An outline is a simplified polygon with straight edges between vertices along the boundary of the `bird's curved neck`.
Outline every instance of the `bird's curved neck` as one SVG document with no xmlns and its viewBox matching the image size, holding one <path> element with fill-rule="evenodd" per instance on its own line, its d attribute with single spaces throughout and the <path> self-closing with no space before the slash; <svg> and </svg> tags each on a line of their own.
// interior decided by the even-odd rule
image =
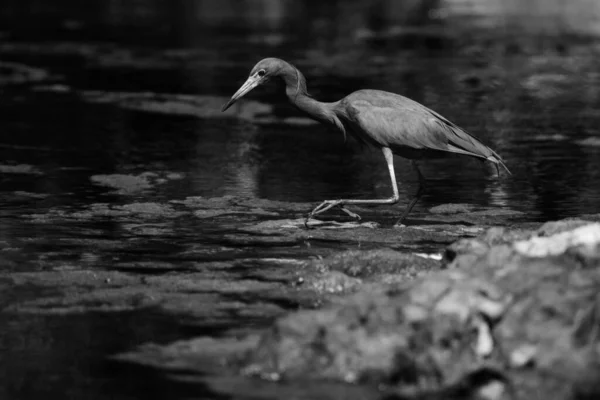
<svg viewBox="0 0 600 400">
<path fill-rule="evenodd" d="M 286 85 L 286 94 L 290 102 L 296 106 L 299 109 L 307 114 L 312 118 L 320 122 L 330 123 L 334 123 L 335 114 L 333 108 L 334 103 L 326 103 L 317 101 L 308 95 L 305 77 L 303 75 L 298 69 L 291 65 L 288 66 L 290 67 L 282 77 Z"/>
</svg>

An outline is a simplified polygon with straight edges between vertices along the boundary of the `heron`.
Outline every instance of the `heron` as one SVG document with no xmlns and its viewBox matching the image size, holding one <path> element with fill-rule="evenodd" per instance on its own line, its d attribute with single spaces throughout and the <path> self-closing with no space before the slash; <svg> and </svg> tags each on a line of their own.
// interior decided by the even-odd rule
<svg viewBox="0 0 600 400">
<path fill-rule="evenodd" d="M 384 199 L 346 199 L 324 200 L 306 216 L 305 225 L 315 216 L 336 207 L 355 219 L 360 220 L 360 216 L 347 208 L 348 205 L 394 205 L 400 200 L 394 167 L 394 155 L 409 159 L 417 174 L 418 186 L 416 193 L 395 225 L 399 227 L 422 196 L 426 181 L 419 169 L 417 161 L 422 159 L 433 158 L 446 153 L 451 153 L 467 156 L 494 163 L 499 176 L 499 164 L 510 174 L 509 170 L 499 155 L 475 137 L 434 111 L 419 103 L 406 97 L 386 91 L 367 89 L 358 90 L 335 102 L 320 102 L 309 95 L 305 77 L 295 66 L 288 62 L 277 58 L 265 58 L 257 63 L 251 70 L 248 78 L 223 107 L 223 112 L 238 100 L 258 86 L 277 78 L 284 82 L 286 96 L 293 105 L 313 119 L 333 127 L 342 132 L 345 141 L 348 134 L 362 143 L 381 149 L 388 168 L 392 189 L 392 196 Z"/>
</svg>

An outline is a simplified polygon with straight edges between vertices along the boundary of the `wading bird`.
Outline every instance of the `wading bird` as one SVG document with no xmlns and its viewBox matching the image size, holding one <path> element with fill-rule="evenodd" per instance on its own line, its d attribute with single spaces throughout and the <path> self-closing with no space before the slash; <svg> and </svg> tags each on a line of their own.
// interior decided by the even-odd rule
<svg viewBox="0 0 600 400">
<path fill-rule="evenodd" d="M 498 154 L 477 139 L 437 113 L 410 99 L 397 94 L 378 90 L 358 90 L 336 102 L 328 103 L 320 102 L 310 97 L 307 91 L 306 80 L 302 73 L 290 63 L 276 58 L 266 58 L 257 63 L 252 69 L 246 81 L 223 107 L 223 112 L 239 99 L 256 87 L 275 77 L 283 80 L 287 97 L 291 103 L 317 121 L 333 126 L 342 132 L 345 139 L 347 132 L 359 141 L 381 149 L 387 163 L 393 191 L 393 196 L 385 199 L 349 199 L 325 200 L 312 210 L 305 219 L 307 228 L 309 219 L 334 207 L 338 207 L 353 218 L 360 219 L 358 215 L 345 207 L 353 204 L 364 205 L 396 204 L 399 200 L 399 196 L 393 162 L 394 154 L 411 160 L 419 178 L 419 186 L 417 192 L 398 221 L 397 225 L 403 221 L 420 198 L 425 184 L 425 180 L 419 170 L 416 160 L 435 157 L 443 153 L 455 153 L 490 161 L 496 165 L 500 165 L 510 172 Z"/>
</svg>

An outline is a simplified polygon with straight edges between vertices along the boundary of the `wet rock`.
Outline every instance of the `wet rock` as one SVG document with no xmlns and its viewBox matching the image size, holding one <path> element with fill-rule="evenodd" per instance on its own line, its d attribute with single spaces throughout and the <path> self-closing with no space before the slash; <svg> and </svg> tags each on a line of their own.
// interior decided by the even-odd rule
<svg viewBox="0 0 600 400">
<path fill-rule="evenodd" d="M 303 284 L 303 289 L 309 289 L 315 291 L 319 296 L 332 294 L 349 293 L 366 288 L 365 285 L 379 289 L 379 285 L 395 285 L 412 280 L 440 266 L 440 262 L 431 258 L 387 249 L 379 250 L 352 250 L 339 252 L 324 258 L 320 257 L 302 265 L 297 272 L 298 278 Z"/>
<path fill-rule="evenodd" d="M 197 323 L 212 326 L 223 324 L 235 325 L 236 321 L 245 320 L 269 319 L 282 314 L 283 308 L 275 301 L 269 301 L 269 296 L 278 299 L 282 297 L 285 286 L 280 283 L 275 284 L 249 279 L 230 279 L 232 275 L 213 271 L 205 272 L 203 268 L 192 263 L 169 263 L 125 262 L 113 264 L 116 271 L 96 269 L 83 270 L 75 265 L 49 267 L 45 271 L 6 273 L 0 273 L 0 286 L 6 281 L 6 295 L 10 297 L 19 292 L 19 300 L 3 306 L 3 312 L 14 313 L 65 315 L 95 312 L 121 312 L 151 308 L 166 313 L 196 319 Z M 256 303 L 246 299 L 257 299 Z M 36 294 L 23 295 L 31 292 Z"/>
<path fill-rule="evenodd" d="M 44 199 L 49 197 L 50 195 L 42 193 L 35 193 L 23 191 L 16 191 L 14 192 L 6 192 L 0 193 L 0 201 L 4 204 L 12 203 L 15 204 L 21 204 L 29 202 L 34 202 L 38 200 Z"/>
<path fill-rule="evenodd" d="M 148 171 L 137 175 L 120 174 L 100 175 L 95 175 L 89 178 L 95 184 L 108 187 L 115 189 L 118 194 L 130 195 L 145 191 L 154 187 L 154 186 L 166 183 L 172 180 L 178 180 L 183 178 L 184 174 L 163 171 L 157 172 L 152 172 Z"/>
<path fill-rule="evenodd" d="M 436 206 L 429 209 L 429 212 L 436 214 L 450 214 L 465 213 L 469 212 L 475 208 L 475 206 L 470 204 L 444 204 L 442 205 Z"/>
<path fill-rule="evenodd" d="M 315 204 L 309 203 L 288 202 L 263 199 L 241 198 L 235 198 L 234 201 L 236 205 L 243 206 L 248 206 L 261 208 L 271 210 L 271 209 L 280 210 L 288 210 L 291 212 L 297 212 L 305 214 L 309 212 Z"/>
<path fill-rule="evenodd" d="M 374 228 L 378 227 L 378 224 L 373 222 L 360 222 L 352 221 L 348 222 L 328 221 L 323 221 L 311 219 L 306 223 L 304 218 L 298 218 L 300 219 L 289 220 L 291 219 L 283 220 L 273 220 L 261 222 L 253 226 L 252 229 L 258 231 L 265 230 L 269 230 L 281 228 L 286 229 L 306 229 L 310 228 L 329 229 L 343 229 L 366 228 Z"/>
<path fill-rule="evenodd" d="M 280 215 L 276 212 L 272 212 L 268 211 L 258 208 L 251 208 L 247 209 L 241 208 L 237 208 L 229 210 L 225 209 L 220 210 L 216 209 L 212 209 L 198 210 L 193 213 L 195 217 L 202 218 L 212 218 L 226 215 L 241 214 L 249 214 L 255 216 L 276 216 Z"/>
<path fill-rule="evenodd" d="M 437 261 L 408 253 L 400 252 L 389 249 L 383 249 L 381 250 L 369 250 L 365 251 L 357 250 L 352 250 L 338 253 L 332 256 L 322 259 L 312 261 L 309 267 L 320 271 L 338 271 L 352 277 L 365 278 L 383 274 L 396 274 L 408 277 L 417 275 L 417 273 L 434 269 L 440 265 Z"/>
<path fill-rule="evenodd" d="M 152 217 L 156 216 L 172 218 L 183 214 L 182 212 L 178 212 L 174 210 L 172 206 L 158 203 L 148 202 L 144 203 L 140 203 L 136 202 L 136 203 L 127 204 L 122 206 L 115 207 L 115 209 L 124 211 L 133 214 L 144 216 Z"/>
<path fill-rule="evenodd" d="M 23 287 L 38 287 L 38 295 L 30 300 L 12 304 L 3 311 L 10 312 L 56 314 L 79 313 L 93 311 L 121 311 L 144 307 L 157 304 L 157 299 L 137 285 L 140 279 L 116 272 L 83 270 L 63 267 L 54 271 L 50 271 L 12 274 L 9 278 L 12 284 L 12 290 L 18 290 Z M 62 291 L 61 295 L 57 296 Z"/>
<path fill-rule="evenodd" d="M 362 285 L 362 280 L 348 276 L 347 274 L 336 271 L 332 271 L 321 274 L 316 277 L 305 282 L 305 286 L 321 294 L 334 294 L 345 293 L 353 291 Z"/>
<path fill-rule="evenodd" d="M 211 210 L 198 210 L 193 213 L 195 217 L 202 218 L 210 218 L 217 217 L 223 215 L 227 215 L 235 213 L 237 213 L 237 211 L 230 211 L 213 209 Z"/>
<path fill-rule="evenodd" d="M 55 222 L 56 220 L 63 219 L 68 219 L 69 217 L 67 211 L 59 209 L 50 209 L 49 211 L 43 214 L 39 213 L 40 214 L 31 214 L 26 216 L 34 222 L 39 223 L 43 223 L 43 224 Z"/>
<path fill-rule="evenodd" d="M 600 147 L 600 137 L 591 137 L 577 141 L 577 143 L 583 147 Z"/>
<path fill-rule="evenodd" d="M 477 238 L 480 240 L 491 246 L 495 245 L 511 243 L 515 241 L 525 239 L 531 236 L 531 229 L 523 228 L 510 228 L 500 227 L 493 227 L 488 229 L 480 236 Z M 538 223 L 533 226 L 537 227 Z"/>
<path fill-rule="evenodd" d="M 232 246 L 250 246 L 259 247 L 282 246 L 288 246 L 301 243 L 306 239 L 301 235 L 266 235 L 246 234 L 243 233 L 239 234 L 226 234 L 222 236 L 222 243 Z"/>
<path fill-rule="evenodd" d="M 559 221 L 553 221 L 547 222 L 537 229 L 536 234 L 539 236 L 550 236 L 568 231 L 571 231 L 577 228 L 588 225 L 592 222 L 584 219 L 575 218 L 573 219 L 567 219 Z"/>
<path fill-rule="evenodd" d="M 462 256 L 461 262 L 468 264 L 472 262 L 489 251 L 490 246 L 485 241 L 474 239 L 462 239 L 447 247 L 444 254 L 444 260 L 446 264 L 452 263 L 456 259 L 458 255 Z"/>
<path fill-rule="evenodd" d="M 39 170 L 31 165 L 21 164 L 16 165 L 0 165 L 0 173 L 7 174 L 23 174 L 40 175 L 44 174 Z"/>
<path fill-rule="evenodd" d="M 50 214 L 55 214 L 59 218 L 63 218 L 67 219 L 71 218 L 83 220 L 98 217 L 111 217 L 115 218 L 124 217 L 130 215 L 130 212 L 118 206 L 116 207 L 112 207 L 108 204 L 104 203 L 96 203 L 82 210 L 70 213 L 60 210 L 51 210 Z"/>
<path fill-rule="evenodd" d="M 587 332 L 579 335 L 588 347 L 600 340 L 598 335 L 591 334 L 596 308 L 596 292 L 600 286 L 600 263 L 596 261 L 595 268 L 578 269 L 564 265 L 566 252 L 582 246 L 592 247 L 597 261 L 600 253 L 598 224 L 590 224 L 546 238 L 557 241 L 559 251 L 522 255 L 517 241 L 512 247 L 504 245 L 487 247 L 481 239 L 474 248 L 479 258 L 467 267 L 434 274 L 417 281 L 407 289 L 374 293 L 359 293 L 341 305 L 318 311 L 295 314 L 282 319 L 262 337 L 260 345 L 249 354 L 249 370 L 259 375 L 265 374 L 282 378 L 294 376 L 332 378 L 349 381 L 375 380 L 400 385 L 412 385 L 429 390 L 450 385 L 472 371 L 490 364 L 506 369 L 534 364 L 535 373 L 527 379 L 537 380 L 538 390 L 546 374 L 559 372 L 556 380 L 566 383 L 580 382 L 579 375 L 591 380 L 590 369 L 599 356 L 591 357 L 581 346 L 574 343 L 574 332 Z M 506 374 L 529 389 L 535 387 L 507 369 Z M 490 254 L 503 254 L 502 260 L 489 265 Z M 495 350 L 501 347 L 508 356 L 508 360 Z M 576 309 L 592 310 L 577 314 Z"/>
<path fill-rule="evenodd" d="M 165 179 L 168 180 L 180 180 L 184 178 L 185 176 L 185 174 L 177 172 L 167 172 L 165 175 Z"/>
<path fill-rule="evenodd" d="M 573 257 L 579 257 L 580 263 L 591 258 L 599 240 L 599 230 L 600 224 L 578 219 L 567 219 L 561 221 L 549 222 L 534 230 L 523 230 L 518 229 L 511 231 L 504 229 L 492 228 L 483 235 L 475 239 L 465 239 L 452 244 L 446 250 L 446 258 L 449 267 L 455 267 L 463 265 L 478 265 L 482 262 L 491 267 L 516 262 L 522 257 L 548 257 L 552 256 Z M 570 265 L 576 264 L 571 260 Z"/>
<path fill-rule="evenodd" d="M 149 189 L 152 187 L 152 186 L 147 175 L 142 175 L 134 176 L 136 175 L 113 174 L 111 175 L 95 175 L 90 178 L 92 182 L 99 185 L 117 189 L 117 193 L 122 194 L 131 194 Z"/>
<path fill-rule="evenodd" d="M 567 220 L 528 229 L 492 229 L 473 239 L 466 239 L 451 246 L 455 255 L 448 270 L 433 272 L 412 280 L 390 285 L 365 286 L 365 280 L 419 262 L 414 258 L 389 250 L 351 251 L 313 261 L 304 267 L 321 272 L 322 281 L 311 281 L 321 285 L 318 289 L 335 293 L 355 293 L 347 297 L 339 297 L 322 309 L 293 313 L 279 319 L 261 335 L 259 341 L 237 354 L 223 354 L 229 366 L 246 375 L 287 382 L 298 379 L 333 380 L 348 382 L 386 384 L 388 398 L 418 398 L 427 394 L 484 398 L 511 398 L 513 392 L 521 398 L 540 398 L 557 399 L 594 398 L 600 395 L 600 387 L 595 383 L 600 370 L 600 353 L 592 350 L 599 345 L 598 323 L 600 312 L 600 224 Z M 186 365 L 199 365 L 204 350 L 199 349 L 196 355 L 186 354 Z M 304 279 L 303 286 L 312 282 Z"/>
<path fill-rule="evenodd" d="M 479 227 L 485 226 L 504 225 L 508 222 L 522 219 L 523 213 L 515 210 L 498 208 L 482 208 L 467 204 L 446 204 L 430 208 L 431 215 L 426 215 L 424 220 L 433 221 L 440 223 L 460 223 L 472 225 Z"/>
<path fill-rule="evenodd" d="M 247 222 L 264 217 L 276 217 L 286 213 L 292 212 L 298 208 L 297 203 L 290 203 L 260 199 L 250 199 L 241 197 L 229 196 L 210 198 L 198 196 L 194 197 L 189 197 L 183 200 L 172 200 L 170 203 L 183 206 L 193 210 L 193 214 L 198 218 L 206 219 L 211 218 L 223 218 L 239 216 L 244 218 L 238 222 Z M 274 225 L 279 226 L 280 222 L 267 220 L 259 223 L 259 226 L 267 226 Z"/>
<path fill-rule="evenodd" d="M 164 224 L 123 224 L 122 227 L 126 230 L 136 235 L 143 236 L 164 236 L 173 235 L 174 233 L 173 228 L 169 227 Z"/>
<path fill-rule="evenodd" d="M 97 218 L 109 218 L 126 221 L 165 218 L 176 218 L 186 213 L 184 212 L 175 210 L 170 204 L 165 204 L 148 202 L 144 203 L 138 202 L 116 206 L 114 206 L 104 203 L 95 203 L 81 210 L 73 211 L 62 209 L 51 209 L 45 214 L 33 214 L 28 217 L 34 221 L 42 223 L 48 223 L 60 220 L 64 221 L 71 220 L 89 220 Z M 128 224 L 123 227 L 135 229 L 137 225 Z"/>
<path fill-rule="evenodd" d="M 312 229 L 306 229 L 303 218 L 295 219 L 268 220 L 240 227 L 238 231 L 253 234 L 260 234 L 264 239 L 272 236 L 293 238 L 297 240 L 314 241 L 331 241 L 353 245 L 385 244 L 391 247 L 396 246 L 408 249 L 412 247 L 417 248 L 417 243 L 442 243 L 447 244 L 460 237 L 465 235 L 465 227 L 460 225 L 438 225 L 416 226 L 397 228 L 379 228 L 378 224 L 370 222 L 354 222 L 319 221 L 311 220 Z"/>
<path fill-rule="evenodd" d="M 200 196 L 194 196 L 188 197 L 183 200 L 172 200 L 171 203 L 182 205 L 191 209 L 227 211 L 229 210 L 238 211 L 250 210 L 254 209 L 260 212 L 272 212 L 276 213 L 287 212 L 307 212 L 312 205 L 308 203 L 298 203 L 241 197 L 226 195 L 227 196 L 209 198 Z"/>
<path fill-rule="evenodd" d="M 43 193 L 35 193 L 23 191 L 16 191 L 12 193 L 15 197 L 19 198 L 42 199 L 46 198 L 50 195 Z"/>
<path fill-rule="evenodd" d="M 580 251 L 585 251 L 588 249 L 593 249 L 600 244 L 600 224 L 597 223 L 593 224 L 588 224 L 580 226 L 572 230 L 567 230 L 545 237 L 534 237 L 528 240 L 519 241 L 513 244 L 513 248 L 518 254 L 530 257 L 543 257 L 560 255 L 564 253 L 569 249 L 576 248 Z"/>
<path fill-rule="evenodd" d="M 461 265 L 470 265 L 481 256 L 488 254 L 499 255 L 505 250 L 506 252 L 510 251 L 510 247 L 503 247 L 499 245 L 512 243 L 512 242 L 529 238 L 532 234 L 531 230 L 525 229 L 511 229 L 500 227 L 493 227 L 488 229 L 476 238 L 466 239 L 461 239 L 446 247 L 444 255 L 444 265 L 451 268 L 459 267 Z M 494 246 L 493 251 L 489 250 Z"/>
<path fill-rule="evenodd" d="M 34 67 L 28 65 L 10 62 L 0 62 L 0 86 L 11 84 L 19 84 L 42 81 L 50 78 L 50 74 L 46 70 Z"/>
<path fill-rule="evenodd" d="M 333 218 L 321 219 L 309 219 L 307 229 L 304 216 L 315 204 L 274 201 L 263 199 L 253 199 L 231 196 L 224 196 L 215 198 L 189 197 L 183 200 L 173 200 L 169 203 L 183 206 L 192 210 L 198 218 L 223 218 L 234 215 L 242 215 L 245 219 L 240 220 L 239 230 L 243 232 L 259 233 L 264 236 L 271 235 L 301 237 L 328 240 L 336 238 L 342 241 L 352 240 L 352 236 L 360 237 L 364 231 L 373 230 L 367 235 L 377 242 L 392 242 L 395 237 L 397 243 L 410 243 L 418 240 L 448 243 L 461 236 L 474 236 L 480 233 L 488 226 L 498 223 L 504 224 L 521 216 L 517 211 L 498 209 L 477 209 L 468 205 L 444 205 L 433 214 L 425 217 L 426 224 L 413 224 L 392 230 L 372 219 L 380 219 L 389 216 L 391 220 L 395 220 L 397 211 L 383 208 L 371 209 L 355 209 L 363 215 L 364 219 L 360 221 L 349 220 L 345 215 L 338 220 Z M 249 216 L 260 217 L 270 217 L 281 216 L 281 219 L 259 218 L 258 222 L 247 223 L 253 220 Z M 368 215 L 376 213 L 372 217 Z"/>
<path fill-rule="evenodd" d="M 482 362 L 489 353 L 492 340 L 488 331 L 481 331 L 480 326 L 485 326 L 481 314 L 495 320 L 503 304 L 489 294 L 497 295 L 485 282 L 467 282 L 464 276 L 446 273 L 428 281 L 418 282 L 408 290 L 394 290 L 358 293 L 339 306 L 316 311 L 297 313 L 281 319 L 264 335 L 259 345 L 248 356 L 245 371 L 253 374 L 275 376 L 279 378 L 309 377 L 340 380 L 350 382 L 384 382 L 388 384 L 403 384 L 426 388 L 436 387 L 444 382 L 452 382 Z"/>
<path fill-rule="evenodd" d="M 512 252 L 511 247 L 504 247 L 499 245 L 506 245 L 529 239 L 533 236 L 537 235 L 542 236 L 549 234 L 560 232 L 584 225 L 588 224 L 591 222 L 578 219 L 573 220 L 567 219 L 561 221 L 549 222 L 543 225 L 522 223 L 523 228 L 515 228 L 511 229 L 504 227 L 493 227 L 486 230 L 477 238 L 467 239 L 461 239 L 446 247 L 444 255 L 445 264 L 450 267 L 456 267 L 460 265 L 470 265 L 479 257 L 483 255 L 494 256 L 499 256 L 502 260 L 507 254 Z M 493 261 L 492 264 L 495 265 L 502 261 Z M 532 229 L 524 228 L 529 225 Z"/>
<path fill-rule="evenodd" d="M 120 271 L 135 271 L 139 272 L 146 271 L 151 271 L 155 272 L 160 271 L 172 271 L 176 270 L 185 269 L 185 266 L 179 265 L 169 262 L 155 262 L 140 261 L 136 262 L 119 262 L 114 267 Z"/>
<path fill-rule="evenodd" d="M 210 198 L 199 196 L 190 196 L 192 197 L 187 197 L 183 200 L 171 200 L 171 203 L 176 204 L 180 204 L 193 209 L 198 208 L 221 208 L 226 207 L 230 205 L 235 201 L 236 197 L 234 196 L 230 196 L 214 197 Z"/>
</svg>

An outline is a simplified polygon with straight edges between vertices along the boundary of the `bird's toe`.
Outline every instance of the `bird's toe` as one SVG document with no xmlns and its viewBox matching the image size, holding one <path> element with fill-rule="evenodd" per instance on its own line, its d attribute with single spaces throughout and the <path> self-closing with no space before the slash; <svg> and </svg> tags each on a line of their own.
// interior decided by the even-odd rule
<svg viewBox="0 0 600 400">
<path fill-rule="evenodd" d="M 351 211 L 342 205 L 341 204 L 340 209 L 347 214 L 352 218 L 353 218 L 357 221 L 360 221 L 361 219 L 360 215 L 357 214 Z"/>
</svg>

